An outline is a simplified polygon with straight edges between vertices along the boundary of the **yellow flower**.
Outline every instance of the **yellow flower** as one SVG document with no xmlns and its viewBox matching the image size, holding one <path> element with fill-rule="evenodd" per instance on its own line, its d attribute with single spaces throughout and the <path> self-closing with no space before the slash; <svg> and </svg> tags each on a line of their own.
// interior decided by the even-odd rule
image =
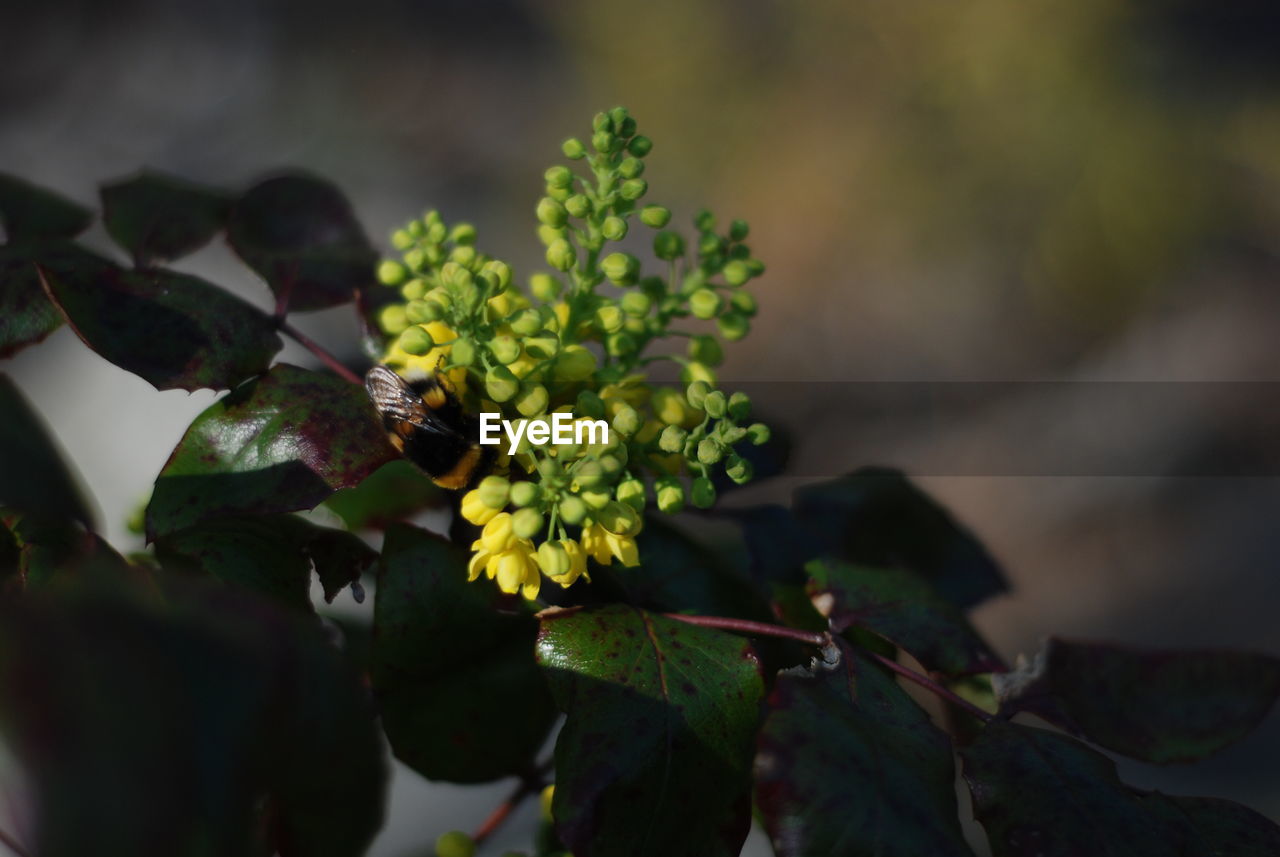
<svg viewBox="0 0 1280 857">
<path fill-rule="evenodd" d="M 513 524 L 511 513 L 501 512 L 495 516 L 484 525 L 480 538 L 475 544 L 481 546 L 487 551 L 494 554 L 507 550 L 516 539 L 512 529 Z"/>
<path fill-rule="evenodd" d="M 586 555 L 576 540 L 568 539 L 544 542 L 537 551 L 536 560 L 543 573 L 554 582 L 565 588 L 569 587 L 580 577 L 590 580 L 586 573 Z"/>
<path fill-rule="evenodd" d="M 581 543 L 582 550 L 601 564 L 610 565 L 615 557 L 626 567 L 633 567 L 639 564 L 638 549 L 633 537 L 610 533 L 598 524 L 592 523 L 582 528 Z"/>
<path fill-rule="evenodd" d="M 469 564 L 469 580 L 475 581 L 483 570 L 487 577 L 496 580 L 499 587 L 504 593 L 513 594 L 520 592 L 525 599 L 537 598 L 541 582 L 532 542 L 526 539 L 511 538 L 506 547 L 499 550 L 488 550 L 483 537 L 472 544 L 472 549 L 476 551 Z"/>
<path fill-rule="evenodd" d="M 499 510 L 493 508 L 485 504 L 480 498 L 479 491 L 474 489 L 465 494 L 461 501 L 460 513 L 465 520 L 478 526 L 484 526 L 499 514 Z"/>
<path fill-rule="evenodd" d="M 438 345 L 423 355 L 412 355 L 402 349 L 396 341 L 390 346 L 383 359 L 384 364 L 398 371 L 402 370 L 429 375 L 435 371 L 442 362 L 447 362 L 452 345 Z M 457 337 L 456 332 L 442 321 L 431 321 L 424 326 L 434 342 L 450 342 Z M 458 395 L 465 394 L 467 385 L 467 373 L 465 367 L 457 367 L 447 372 L 446 376 Z"/>
</svg>

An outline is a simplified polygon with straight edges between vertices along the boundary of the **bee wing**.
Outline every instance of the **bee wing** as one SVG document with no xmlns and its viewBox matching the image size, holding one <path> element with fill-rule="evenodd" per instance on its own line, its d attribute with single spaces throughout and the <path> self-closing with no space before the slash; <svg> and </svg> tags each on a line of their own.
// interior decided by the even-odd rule
<svg viewBox="0 0 1280 857">
<path fill-rule="evenodd" d="M 369 396 L 378 412 L 384 419 L 396 422 L 406 422 L 422 430 L 444 435 L 456 436 L 457 432 L 435 417 L 419 395 L 414 392 L 403 378 L 385 366 L 375 366 L 366 374 L 365 385 Z"/>
</svg>

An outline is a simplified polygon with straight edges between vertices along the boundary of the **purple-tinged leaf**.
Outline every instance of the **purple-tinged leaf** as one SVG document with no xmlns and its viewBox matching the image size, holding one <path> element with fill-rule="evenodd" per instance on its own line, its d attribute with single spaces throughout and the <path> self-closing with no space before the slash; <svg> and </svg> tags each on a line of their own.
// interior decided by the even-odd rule
<svg viewBox="0 0 1280 857">
<path fill-rule="evenodd" d="M 144 171 L 131 178 L 105 185 L 100 189 L 104 223 L 113 240 L 130 253 L 138 267 L 145 266 L 154 260 L 171 260 L 190 253 L 208 243 L 224 226 L 232 202 L 230 194 L 158 173 Z"/>
<path fill-rule="evenodd" d="M 840 663 L 806 674 L 793 670 L 778 677 L 759 738 L 756 765 L 756 804 L 778 857 L 812 857 L 819 854 L 852 857 L 973 857 L 959 824 L 950 740 L 884 669 L 842 643 Z"/>
<path fill-rule="evenodd" d="M 270 178 L 254 186 L 234 204 L 228 225 L 228 238 L 235 252 L 266 281 L 277 298 L 288 293 L 290 308 L 300 311 L 322 309 L 355 300 L 357 291 L 374 285 L 377 255 L 356 219 L 348 200 L 335 185 L 311 175 L 296 173 Z"/>
<path fill-rule="evenodd" d="M 107 360 L 143 378 L 158 389 L 229 389 L 248 377 L 265 371 L 282 344 L 271 319 L 262 311 L 218 287 L 193 276 L 162 270 L 134 271 L 110 269 L 91 282 L 75 278 L 64 278 L 50 270 L 42 276 L 49 296 L 82 341 Z"/>
<path fill-rule="evenodd" d="M 670 619 L 627 606 L 543 612 L 536 650 L 558 704 L 568 717 L 556 744 L 556 787 L 552 809 L 559 837 L 577 857 L 730 857 L 739 853 L 748 830 L 750 772 L 763 683 L 758 659 L 749 642 L 731 634 Z"/>
<path fill-rule="evenodd" d="M 923 579 L 904 569 L 863 567 L 833 560 L 815 560 L 805 566 L 810 576 L 809 593 L 837 633 L 856 627 L 871 631 L 904 649 L 930 670 L 955 676 L 1004 670 L 1004 666 L 968 622 L 960 608 L 941 596 Z"/>
<path fill-rule="evenodd" d="M 0 453 L 0 507 L 9 507 L 43 518 L 66 521 L 75 520 L 90 528 L 94 525 L 90 504 L 81 489 L 82 481 L 66 460 L 47 427 L 8 376 L 0 373 Z"/>
<path fill-rule="evenodd" d="M 209 518 L 240 514 L 264 514 L 311 509 L 339 489 L 354 486 L 379 467 L 398 456 L 391 447 L 362 387 L 331 376 L 279 363 L 265 375 L 242 385 L 197 416 L 161 471 L 145 518 L 149 541 Z"/>
<path fill-rule="evenodd" d="M 4 228 L 9 243 L 30 239 L 58 239 L 74 237 L 88 227 L 92 219 L 90 210 L 59 195 L 11 175 L 0 173 L 0 223 Z"/>
<path fill-rule="evenodd" d="M 69 242 L 51 241 L 0 246 L 0 357 L 6 357 L 41 341 L 63 324 L 63 315 L 51 302 L 41 284 L 39 270 L 53 274 L 63 281 L 74 282 L 83 288 L 94 288 L 104 275 L 115 268 L 114 264 Z"/>
</svg>

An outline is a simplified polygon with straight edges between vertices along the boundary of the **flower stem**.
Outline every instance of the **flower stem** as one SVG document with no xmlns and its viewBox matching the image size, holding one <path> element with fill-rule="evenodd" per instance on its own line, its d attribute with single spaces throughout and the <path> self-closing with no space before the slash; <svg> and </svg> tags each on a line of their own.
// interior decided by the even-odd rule
<svg viewBox="0 0 1280 857">
<path fill-rule="evenodd" d="M 345 380 L 355 384 L 362 384 L 363 380 L 341 363 L 338 359 L 309 337 L 298 330 L 282 318 L 277 317 L 276 327 L 283 333 L 293 339 L 313 354 L 330 369 Z"/>
<path fill-rule="evenodd" d="M 497 830 L 517 807 L 528 797 L 540 791 L 544 786 L 543 772 L 550 769 L 551 761 L 524 775 L 517 786 L 490 814 L 475 831 L 472 838 L 477 845 L 481 844 Z"/>
<path fill-rule="evenodd" d="M 891 659 L 870 650 L 862 649 L 863 653 L 897 674 L 969 713 L 985 723 L 993 720 L 993 716 L 927 676 L 902 665 Z"/>
</svg>

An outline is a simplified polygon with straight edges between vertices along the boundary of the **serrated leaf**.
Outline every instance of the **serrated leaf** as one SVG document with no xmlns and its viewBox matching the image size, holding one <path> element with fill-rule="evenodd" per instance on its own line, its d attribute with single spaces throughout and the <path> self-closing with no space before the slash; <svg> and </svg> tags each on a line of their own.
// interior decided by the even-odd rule
<svg viewBox="0 0 1280 857">
<path fill-rule="evenodd" d="M 1008 589 L 1003 572 L 978 540 L 952 516 L 898 471 L 886 468 L 864 468 L 841 478 L 803 487 L 796 492 L 792 510 L 808 530 L 823 540 L 829 552 L 847 561 L 866 566 L 907 568 L 929 582 L 943 597 L 966 609 Z"/>
<path fill-rule="evenodd" d="M 171 260 L 194 251 L 209 242 L 224 226 L 231 204 L 231 196 L 224 192 L 154 172 L 144 171 L 135 176 L 102 186 L 100 190 L 104 223 L 113 240 L 129 252 L 137 265 L 144 266 L 157 259 Z"/>
<path fill-rule="evenodd" d="M 809 674 L 786 673 L 779 675 L 759 737 L 756 764 L 756 804 L 778 857 L 837 855 L 844 857 L 928 857 L 972 856 L 958 821 L 951 742 L 886 671 L 845 644 L 841 644 L 841 663 Z"/>
<path fill-rule="evenodd" d="M 348 529 L 384 528 L 390 524 L 404 519 L 422 510 L 446 505 L 447 495 L 416 467 L 403 458 L 388 463 L 371 474 L 357 486 L 339 491 L 325 501 L 325 506 L 340 517 Z"/>
<path fill-rule="evenodd" d="M 90 210 L 53 192 L 11 175 L 0 173 L 0 222 L 3 226 L 9 243 L 20 240 L 70 238 L 87 228 L 92 219 Z"/>
<path fill-rule="evenodd" d="M 112 263 L 69 242 L 49 241 L 5 245 L 0 247 L 0 357 L 7 357 L 28 346 L 38 343 L 63 324 L 63 315 L 50 301 L 41 284 L 39 270 L 50 272 L 65 280 L 73 280 L 85 288 L 93 288 L 103 273 L 116 267 Z"/>
<path fill-rule="evenodd" d="M 0 505 L 14 508 L 43 518 L 78 521 L 89 527 L 94 524 L 89 504 L 80 487 L 82 481 L 63 456 L 46 426 L 8 376 L 0 373 L 0 471 Z"/>
<path fill-rule="evenodd" d="M 749 827 L 749 779 L 763 683 L 758 659 L 748 641 L 717 630 L 686 624 L 628 606 L 543 612 L 536 650 L 559 707 L 568 715 L 556 744 L 556 786 L 552 808 L 560 838 L 579 857 L 714 857 L 738 854 Z"/>
<path fill-rule="evenodd" d="M 301 311 L 319 309 L 353 301 L 357 291 L 377 283 L 374 270 L 378 257 L 356 219 L 348 200 L 336 186 L 315 176 L 297 173 L 268 178 L 251 188 L 234 204 L 228 225 L 228 238 L 235 252 L 266 281 L 277 297 L 288 291 L 290 308 Z"/>
<path fill-rule="evenodd" d="M 50 297 L 83 342 L 105 359 L 143 378 L 158 389 L 229 389 L 248 377 L 265 371 L 282 344 L 271 319 L 262 311 L 218 287 L 196 277 L 163 270 L 133 271 L 110 269 L 91 282 L 44 272 L 43 281 Z"/>
<path fill-rule="evenodd" d="M 149 590 L 132 593 L 102 588 L 36 593 L 0 602 L 0 728 L 11 751 L 33 778 L 32 852 L 48 857 L 91 854 L 166 857 L 173 855 L 274 853 L 320 857 L 356 857 L 364 852 L 382 820 L 385 761 L 363 689 L 318 629 L 233 589 L 169 587 L 162 594 Z"/>
<path fill-rule="evenodd" d="M 148 539 L 171 533 L 205 519 L 238 514 L 264 514 L 311 509 L 339 489 L 354 486 L 379 467 L 398 455 L 388 442 L 363 388 L 334 377 L 279 363 L 265 375 L 240 386 L 196 417 L 159 475 L 146 516 Z"/>
<path fill-rule="evenodd" d="M 454 544 L 410 525 L 398 524 L 387 529 L 376 590 L 371 675 L 385 730 L 397 758 L 430 779 L 475 783 L 528 772 L 554 721 L 555 709 L 531 653 L 536 624 L 528 614 L 499 613 L 497 589 L 487 580 L 467 583 L 467 552 Z"/>
<path fill-rule="evenodd" d="M 815 560 L 805 566 L 811 578 L 807 590 L 830 619 L 832 629 L 838 633 L 854 627 L 871 631 L 906 650 L 928 669 L 955 676 L 1004 670 L 1003 664 L 971 627 L 961 610 L 913 573 L 904 569 L 864 567 L 834 560 Z"/>
<path fill-rule="evenodd" d="M 1257 726 L 1280 697 L 1280 659 L 1268 655 L 1238 652 L 1140 650 L 1104 644 L 1052 640 L 1043 656 L 1037 656 L 1039 671 L 1013 690 L 1004 682 L 1002 707 L 1007 713 L 1028 710 L 1118 753 L 1153 763 L 1187 762 L 1203 758 L 1242 738 Z"/>
</svg>

